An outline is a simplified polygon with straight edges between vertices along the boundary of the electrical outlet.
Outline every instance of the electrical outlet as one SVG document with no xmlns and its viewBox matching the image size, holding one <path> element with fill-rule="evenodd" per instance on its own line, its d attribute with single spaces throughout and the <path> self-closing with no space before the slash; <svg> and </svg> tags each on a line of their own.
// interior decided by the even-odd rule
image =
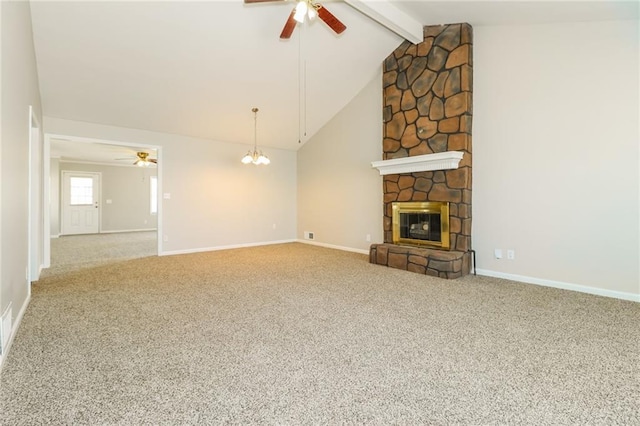
<svg viewBox="0 0 640 426">
<path fill-rule="evenodd" d="M 500 249 L 494 249 L 494 255 L 496 259 L 502 259 L 503 257 L 502 250 Z"/>
<path fill-rule="evenodd" d="M 369 242 L 371 241 L 371 236 L 370 234 L 366 234 L 366 241 Z"/>
<path fill-rule="evenodd" d="M 515 250 L 511 249 L 507 250 L 507 259 L 510 260 L 514 260 L 515 258 Z"/>
<path fill-rule="evenodd" d="M 169 240 L 169 237 L 166 235 L 163 236 L 163 241 L 166 242 L 170 241 Z"/>
</svg>

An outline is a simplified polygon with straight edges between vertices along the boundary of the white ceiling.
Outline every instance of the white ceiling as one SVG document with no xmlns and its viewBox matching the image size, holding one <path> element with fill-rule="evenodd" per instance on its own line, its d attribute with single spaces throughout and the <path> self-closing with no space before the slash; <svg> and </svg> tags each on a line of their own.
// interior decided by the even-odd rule
<svg viewBox="0 0 640 426">
<path fill-rule="evenodd" d="M 581 22 L 615 20 L 639 19 L 639 3 L 634 0 L 531 0 L 527 1 L 509 0 L 488 1 L 484 0 L 450 1 L 390 0 L 396 7 L 408 13 L 424 25 L 437 25 L 447 23 L 467 22 L 473 26 L 504 25 L 529 25 L 568 22 Z"/>
<path fill-rule="evenodd" d="M 45 2 L 32 4 L 34 36 L 44 114 L 55 117 L 206 138 L 221 141 L 253 143 L 253 106 L 258 107 L 258 144 L 297 150 L 299 136 L 298 67 L 300 35 L 304 32 L 301 48 L 306 59 L 307 97 L 306 125 L 299 126 L 310 136 L 350 101 L 375 74 L 383 60 L 402 40 L 344 3 L 331 4 L 329 9 L 347 25 L 348 29 L 342 36 L 337 36 L 321 22 L 316 20 L 303 32 L 299 27 L 290 41 L 280 41 L 279 35 L 292 7 L 290 3 L 244 5 L 241 0 L 220 2 Z"/>
<path fill-rule="evenodd" d="M 379 69 L 383 60 L 403 39 L 343 2 L 326 2 L 328 9 L 347 25 L 347 30 L 338 37 L 318 19 L 306 27 L 297 27 L 291 40 L 281 41 L 278 37 L 293 5 L 292 1 L 246 5 L 240 0 L 201 2 L 33 1 L 31 5 L 34 39 L 44 115 L 54 117 L 205 138 L 217 141 L 253 143 L 253 106 L 258 107 L 258 145 L 295 150 L 325 124 L 367 84 Z M 424 25 L 467 22 L 474 26 L 624 19 L 638 19 L 638 3 L 605 1 L 538 1 L 526 2 L 504 1 L 392 1 L 393 5 Z"/>
</svg>

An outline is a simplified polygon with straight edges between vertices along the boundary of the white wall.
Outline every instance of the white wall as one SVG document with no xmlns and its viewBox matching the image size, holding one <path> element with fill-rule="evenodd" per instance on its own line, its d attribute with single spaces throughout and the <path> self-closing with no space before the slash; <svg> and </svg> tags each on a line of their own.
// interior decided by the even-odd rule
<svg viewBox="0 0 640 426">
<path fill-rule="evenodd" d="M 511 277 L 559 286 L 567 284 L 584 291 L 605 290 L 605 294 L 640 299 L 639 254 L 639 72 L 638 21 L 622 21 L 528 26 L 474 27 L 473 222 L 473 245 L 477 252 L 477 264 L 486 274 Z M 494 248 L 515 249 L 515 261 L 493 259 Z"/>
<path fill-rule="evenodd" d="M 157 215 L 151 215 L 150 208 L 151 193 L 150 188 L 150 177 L 158 175 L 155 167 L 116 166 L 68 162 L 60 162 L 60 174 L 64 171 L 79 171 L 100 173 L 101 179 L 100 204 L 101 208 L 100 219 L 100 232 L 112 232 L 154 229 L 157 227 Z"/>
<path fill-rule="evenodd" d="M 160 191 L 165 194 L 170 194 L 170 199 L 161 199 L 162 209 L 160 224 L 163 236 L 168 239 L 162 243 L 162 253 L 175 253 L 246 244 L 256 244 L 295 239 L 296 207 L 296 152 L 273 149 L 264 150 L 271 160 L 270 166 L 243 165 L 240 160 L 250 147 L 242 144 L 226 143 L 175 135 L 45 117 L 45 130 L 49 133 L 108 141 L 129 143 L 147 146 L 151 145 L 160 147 L 160 165 L 158 173 L 163 185 Z M 252 121 L 247 123 L 248 140 L 252 138 Z"/>
<path fill-rule="evenodd" d="M 377 170 L 371 167 L 371 162 L 380 160 L 382 155 L 382 73 L 380 69 L 375 77 L 357 96 L 298 151 L 298 238 L 303 240 L 305 231 L 314 232 L 314 242 L 349 248 L 368 252 L 371 242 L 383 242 L 383 202 L 382 179 Z M 366 240 L 369 233 L 371 241 Z"/>
<path fill-rule="evenodd" d="M 28 301 L 29 291 L 26 275 L 28 261 L 29 185 L 29 141 L 30 125 L 29 106 L 33 105 L 36 118 L 41 123 L 41 107 L 32 35 L 29 2 L 11 2 L 1 1 L 0 6 L 1 10 L 1 65 L 2 69 L 1 82 L 2 91 L 1 95 L 0 172 L 0 205 L 2 214 L 0 220 L 0 313 L 4 312 L 8 305 L 12 304 L 12 320 L 15 328 Z"/>
</svg>

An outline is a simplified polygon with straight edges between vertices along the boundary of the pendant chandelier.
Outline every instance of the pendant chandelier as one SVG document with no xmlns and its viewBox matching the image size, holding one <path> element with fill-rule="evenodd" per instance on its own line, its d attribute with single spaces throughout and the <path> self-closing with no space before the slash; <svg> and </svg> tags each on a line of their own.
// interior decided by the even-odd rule
<svg viewBox="0 0 640 426">
<path fill-rule="evenodd" d="M 253 164 L 258 165 L 262 164 L 267 165 L 271 162 L 270 161 L 267 156 L 264 155 L 262 151 L 257 151 L 257 116 L 258 108 L 253 107 L 252 111 L 254 114 L 254 144 L 253 151 L 249 150 L 246 155 L 242 158 L 241 162 L 244 164 Z"/>
</svg>

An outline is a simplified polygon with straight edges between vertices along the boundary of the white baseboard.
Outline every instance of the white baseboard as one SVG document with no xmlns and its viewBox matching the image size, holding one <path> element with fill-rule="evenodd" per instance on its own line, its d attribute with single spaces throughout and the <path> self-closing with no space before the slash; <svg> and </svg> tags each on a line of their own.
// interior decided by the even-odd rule
<svg viewBox="0 0 640 426">
<path fill-rule="evenodd" d="M 31 278 L 31 282 L 34 282 L 39 280 L 42 273 L 42 272 L 45 268 L 44 264 L 40 264 L 38 268 L 38 269 L 37 273 L 35 277 L 29 277 Z"/>
<path fill-rule="evenodd" d="M 31 298 L 28 294 L 15 320 L 12 324 L 11 337 L 10 335 L 9 341 L 5 349 L 0 357 L 0 374 L 4 363 L 11 348 L 14 339 L 16 335 L 21 322 Z"/>
<path fill-rule="evenodd" d="M 56 235 L 51 235 L 50 238 L 55 239 L 55 238 L 59 238 L 60 236 L 60 234 L 54 234 Z"/>
<path fill-rule="evenodd" d="M 263 242 L 230 245 L 209 247 L 190 249 L 181 250 L 165 251 L 159 253 L 159 256 L 166 256 L 175 255 L 196 253 L 214 251 L 242 248 L 255 247 L 260 246 L 281 244 L 295 242 L 297 241 L 294 238 L 289 240 L 283 240 Z"/>
<path fill-rule="evenodd" d="M 116 230 L 103 230 L 99 232 L 103 234 L 108 233 L 123 233 L 136 232 L 140 232 L 157 231 L 157 228 L 144 228 L 142 229 L 136 229 Z"/>
<path fill-rule="evenodd" d="M 533 284 L 548 287 L 574 291 L 601 296 L 614 298 L 636 302 L 640 302 L 640 294 L 628 293 L 581 285 L 526 276 L 481 269 L 477 269 L 476 271 L 478 275 L 500 278 L 529 284 Z"/>
<path fill-rule="evenodd" d="M 358 249 L 354 248 L 323 243 L 318 242 L 310 240 L 302 239 L 298 239 L 297 242 L 312 245 L 328 248 L 357 253 L 362 254 L 369 255 L 369 250 Z"/>
</svg>

